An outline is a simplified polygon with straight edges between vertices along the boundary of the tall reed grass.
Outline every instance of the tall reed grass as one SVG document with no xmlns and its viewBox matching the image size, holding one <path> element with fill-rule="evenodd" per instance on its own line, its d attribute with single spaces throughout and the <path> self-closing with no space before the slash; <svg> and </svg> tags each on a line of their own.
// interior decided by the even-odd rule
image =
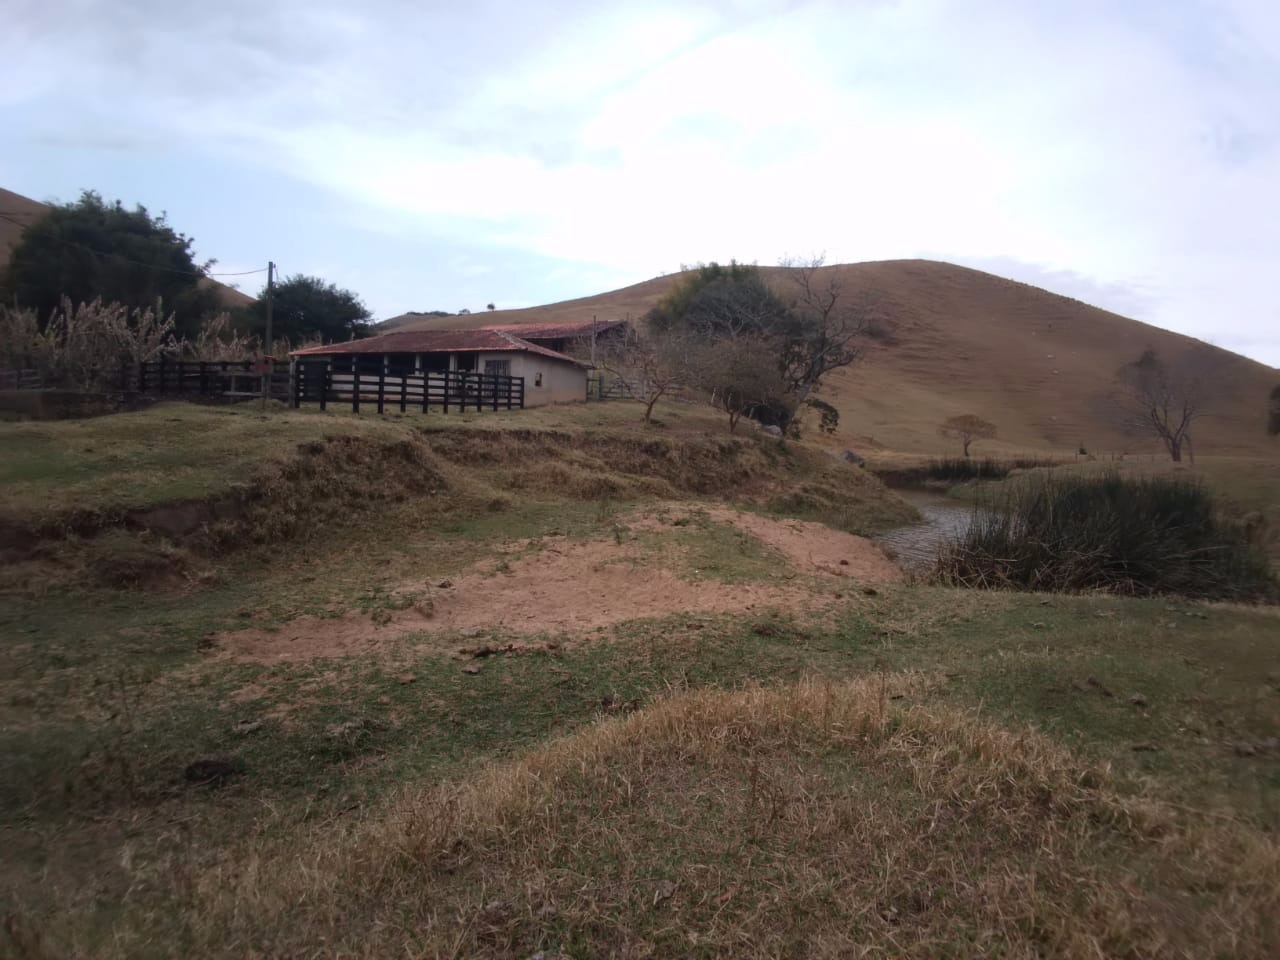
<svg viewBox="0 0 1280 960">
<path fill-rule="evenodd" d="M 875 470 L 876 475 L 885 483 L 891 486 L 908 486 L 934 483 L 953 484 L 977 480 L 1004 480 L 1012 471 L 1057 466 L 1061 461 L 1042 458 L 956 458 L 936 458 L 916 465 Z"/>
<path fill-rule="evenodd" d="M 1220 518 L 1207 491 L 1198 483 L 1184 478 L 1103 476 L 1081 477 L 1048 471 L 1033 473 L 980 495 L 968 532 L 942 550 L 936 572 L 943 582 L 972 587 L 1076 592 L 1098 590 L 1130 595 L 1170 594 L 1194 598 L 1276 601 L 1280 592 L 1267 558 L 1242 530 Z"/>
</svg>

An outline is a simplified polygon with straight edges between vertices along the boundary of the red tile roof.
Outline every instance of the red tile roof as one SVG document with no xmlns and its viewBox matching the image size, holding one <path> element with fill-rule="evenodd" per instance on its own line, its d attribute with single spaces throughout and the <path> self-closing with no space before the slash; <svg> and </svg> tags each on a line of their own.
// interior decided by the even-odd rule
<svg viewBox="0 0 1280 960">
<path fill-rule="evenodd" d="M 394 332 L 373 337 L 292 351 L 289 355 L 297 357 L 381 353 L 447 353 L 469 351 L 504 352 L 528 352 L 585 367 L 589 365 L 566 355 L 529 342 L 502 330 L 481 328 L 469 330 L 430 330 Z"/>
</svg>

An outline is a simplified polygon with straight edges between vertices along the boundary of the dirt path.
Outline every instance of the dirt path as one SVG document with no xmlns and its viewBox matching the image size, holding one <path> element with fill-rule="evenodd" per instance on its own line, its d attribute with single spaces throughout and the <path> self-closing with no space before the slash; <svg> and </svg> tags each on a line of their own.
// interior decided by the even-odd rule
<svg viewBox="0 0 1280 960">
<path fill-rule="evenodd" d="M 384 649 L 410 633 L 437 634 L 456 642 L 458 635 L 496 629 L 505 634 L 548 634 L 578 636 L 628 620 L 682 613 L 719 613 L 767 608 L 806 610 L 824 597 L 803 583 L 781 579 L 766 583 L 728 583 L 706 579 L 686 579 L 651 562 L 631 541 L 544 539 L 539 552 L 515 559 L 483 562 L 461 577 L 433 586 L 411 607 L 391 613 L 387 622 L 378 624 L 362 613 L 333 618 L 300 617 L 277 629 L 248 629 L 221 634 L 214 645 L 223 655 L 245 660 L 274 662 L 369 653 Z M 732 524 L 786 555 L 798 572 L 875 582 L 901 580 L 901 572 L 869 541 L 813 523 L 776 519 L 716 507 L 706 513 L 713 521 Z M 632 529 L 660 527 L 647 515 L 632 522 Z"/>
</svg>

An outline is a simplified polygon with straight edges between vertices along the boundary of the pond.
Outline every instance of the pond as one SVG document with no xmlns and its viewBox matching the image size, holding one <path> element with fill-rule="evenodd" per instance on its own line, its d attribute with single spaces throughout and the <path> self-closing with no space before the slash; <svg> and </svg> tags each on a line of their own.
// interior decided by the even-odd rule
<svg viewBox="0 0 1280 960">
<path fill-rule="evenodd" d="M 917 573 L 932 569 L 942 545 L 962 535 L 971 523 L 974 511 L 974 506 L 933 491 L 907 488 L 893 491 L 916 508 L 923 518 L 920 522 L 891 529 L 879 535 L 875 540 L 884 546 L 903 569 Z"/>
</svg>

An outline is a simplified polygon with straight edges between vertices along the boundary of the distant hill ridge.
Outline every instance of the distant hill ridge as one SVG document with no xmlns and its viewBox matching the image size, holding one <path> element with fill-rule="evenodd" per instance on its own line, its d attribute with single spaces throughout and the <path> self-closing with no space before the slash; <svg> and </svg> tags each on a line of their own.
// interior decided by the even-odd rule
<svg viewBox="0 0 1280 960">
<path fill-rule="evenodd" d="M 1195 439 L 1198 454 L 1276 455 L 1278 444 L 1265 435 L 1267 396 L 1280 379 L 1279 371 L 1234 353 L 1024 283 L 948 263 L 924 260 L 896 260 L 827 266 L 821 271 L 838 279 L 846 291 L 877 290 L 890 320 L 891 339 L 868 342 L 865 360 L 832 376 L 821 394 L 842 413 L 841 436 L 848 445 L 884 443 L 898 449 L 934 452 L 945 447 L 936 435 L 937 424 L 954 414 L 975 413 L 998 424 L 1000 440 L 976 446 L 974 451 L 1027 448 L 1073 453 L 1082 445 L 1092 452 L 1152 451 L 1151 444 L 1126 437 L 1118 427 L 1111 398 L 1116 371 L 1150 347 L 1169 359 L 1187 359 L 1206 383 L 1208 415 L 1198 424 Z M 407 314 L 384 322 L 381 330 L 434 329 L 629 317 L 639 319 L 681 278 L 675 273 L 609 292 L 543 306 L 442 317 Z M 761 272 L 783 295 L 791 282 L 784 267 L 763 267 Z"/>
</svg>

